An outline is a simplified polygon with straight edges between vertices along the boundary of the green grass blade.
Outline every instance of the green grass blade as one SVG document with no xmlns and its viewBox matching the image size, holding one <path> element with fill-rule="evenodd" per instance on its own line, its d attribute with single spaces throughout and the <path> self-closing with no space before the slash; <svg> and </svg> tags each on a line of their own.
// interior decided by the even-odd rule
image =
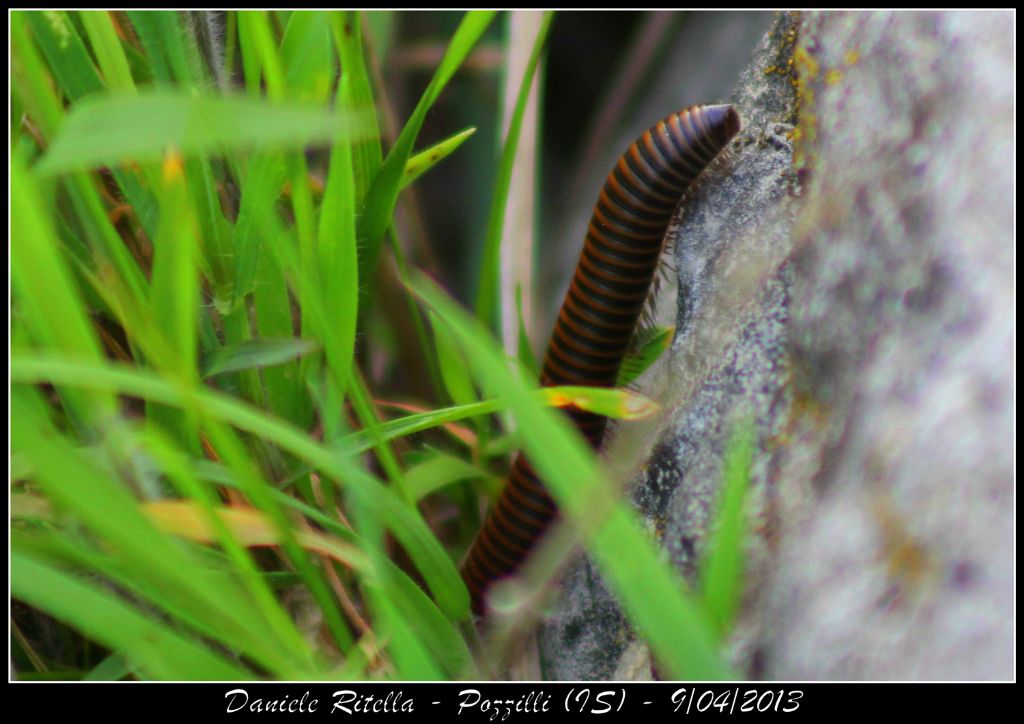
<svg viewBox="0 0 1024 724">
<path fill-rule="evenodd" d="M 472 663 L 472 657 L 465 640 L 453 625 L 415 583 L 396 566 L 386 561 L 389 582 L 388 595 L 400 618 L 422 642 L 434 660 L 447 674 L 447 678 L 464 677 Z"/>
<path fill-rule="evenodd" d="M 62 90 L 72 102 L 82 97 L 99 91 L 104 87 L 99 75 L 73 23 L 65 12 L 57 11 L 29 12 L 24 14 L 32 29 L 33 37 L 40 47 Z"/>
<path fill-rule="evenodd" d="M 33 177 L 16 159 L 11 169 L 12 242 L 11 249 L 12 280 L 16 291 L 16 300 L 22 306 L 39 340 L 49 347 L 62 350 L 73 358 L 98 361 L 102 356 L 81 297 L 60 248 L 60 243 L 52 226 L 38 187 Z"/>
<path fill-rule="evenodd" d="M 330 30 L 324 12 L 294 12 L 289 14 L 280 50 L 286 93 L 289 99 L 325 104 L 330 93 L 334 71 Z M 306 156 L 304 151 L 294 151 L 285 158 L 289 177 L 291 206 L 300 253 L 300 275 L 297 285 L 300 311 L 310 307 L 309 296 L 317 293 L 317 286 L 310 282 L 319 269 L 318 238 Z M 307 395 L 304 382 L 317 360 L 307 360 L 300 364 L 288 365 L 284 368 L 264 372 L 264 380 L 272 410 L 302 426 L 308 425 L 312 415 L 312 405 Z M 302 314 L 300 334 L 304 336 L 319 336 L 310 315 Z M 282 273 L 276 282 L 284 292 L 287 287 Z M 287 294 L 284 293 L 284 312 L 290 315 Z M 285 402 L 294 401 L 285 407 L 274 405 L 275 401 Z"/>
<path fill-rule="evenodd" d="M 264 10 L 238 13 L 239 36 L 242 41 L 243 57 L 247 89 L 254 95 L 259 95 L 259 80 L 262 75 L 268 97 L 274 101 L 282 101 L 286 92 L 284 73 L 274 38 L 269 16 Z"/>
<path fill-rule="evenodd" d="M 252 678 L 252 673 L 225 659 L 197 643 L 181 636 L 160 620 L 144 616 L 119 599 L 117 595 L 13 549 L 11 556 L 11 596 L 45 611 L 51 615 L 74 626 L 112 650 L 122 652 L 155 678 L 175 680 L 243 680 Z"/>
<path fill-rule="evenodd" d="M 198 350 L 198 312 L 200 305 L 199 268 L 200 250 L 196 218 L 188 199 L 181 158 L 171 154 L 164 163 L 160 232 L 156 240 L 150 293 L 154 320 L 163 326 L 169 349 L 178 353 L 176 358 L 159 360 L 160 366 L 186 379 L 195 375 Z"/>
<path fill-rule="evenodd" d="M 161 199 L 161 222 L 155 244 L 151 281 L 151 318 L 157 324 L 147 330 L 147 334 L 162 337 L 161 347 L 166 352 L 153 360 L 153 365 L 175 378 L 191 385 L 198 382 L 196 367 L 198 356 L 198 317 L 200 297 L 198 262 L 200 255 L 197 225 L 185 185 L 184 168 L 180 158 L 171 153 L 164 163 Z M 196 440 L 195 427 L 187 428 L 179 411 L 150 409 L 148 417 L 162 422 L 168 430 L 179 429 L 182 441 Z"/>
<path fill-rule="evenodd" d="M 24 106 L 44 141 L 51 140 L 63 122 L 63 109 L 60 98 L 55 93 L 45 68 L 43 61 L 30 38 L 27 26 L 30 12 L 11 12 L 10 20 L 11 46 L 11 79 L 18 101 Z"/>
<path fill-rule="evenodd" d="M 282 339 L 255 339 L 234 345 L 219 348 L 203 359 L 201 377 L 207 378 L 222 374 L 248 369 L 271 367 L 300 358 L 319 349 L 321 345 L 315 340 L 292 338 Z"/>
<path fill-rule="evenodd" d="M 450 79 L 483 34 L 495 14 L 489 11 L 468 12 L 455 34 L 433 78 L 375 177 L 367 194 L 364 212 L 359 221 L 358 235 L 366 250 L 361 258 L 360 279 L 371 278 L 382 239 L 390 221 L 404 170 L 427 112 Z"/>
<path fill-rule="evenodd" d="M 444 325 L 439 323 L 434 313 L 429 314 L 442 378 L 449 397 L 456 405 L 465 406 L 479 401 L 479 397 L 474 387 L 464 360 L 457 347 L 451 339 L 449 333 Z"/>
<path fill-rule="evenodd" d="M 475 127 L 469 127 L 413 156 L 408 160 L 399 186 L 400 190 L 411 184 L 422 175 L 434 167 L 451 154 L 466 140 L 477 131 Z"/>
<path fill-rule="evenodd" d="M 144 441 L 146 448 L 160 466 L 167 478 L 183 496 L 195 503 L 205 515 L 205 519 L 220 546 L 234 566 L 234 570 L 255 606 L 260 609 L 270 626 L 274 627 L 281 639 L 290 640 L 294 634 L 291 624 L 286 620 L 274 595 L 270 590 L 264 576 L 237 536 L 224 522 L 215 510 L 221 503 L 215 491 L 209 490 L 200 484 L 198 476 L 194 474 L 192 462 L 194 458 L 188 457 L 165 436 L 161 435 L 158 430 L 146 430 Z M 230 476 L 231 485 L 241 490 L 246 487 Z M 280 496 L 275 496 L 273 490 L 270 494 L 280 506 Z M 260 627 L 253 626 L 253 632 L 260 636 Z"/>
<path fill-rule="evenodd" d="M 331 50 L 331 36 L 326 13 L 319 11 L 292 12 L 289 18 L 281 46 L 281 57 L 285 75 L 285 82 L 289 96 L 296 99 L 324 103 L 329 96 L 335 71 Z"/>
<path fill-rule="evenodd" d="M 333 111 L 317 106 L 297 104 L 275 105 L 266 100 L 231 96 L 204 96 L 181 90 L 155 89 L 132 96 L 104 94 L 91 96 L 75 105 L 48 152 L 38 166 L 39 174 L 59 174 L 130 162 L 160 162 L 170 145 L 184 155 L 246 152 L 258 147 L 266 151 L 300 148 L 307 144 L 328 143 L 340 138 L 352 138 L 357 130 L 358 112 L 348 109 Z"/>
<path fill-rule="evenodd" d="M 411 495 L 417 501 L 445 487 L 461 481 L 484 478 L 490 479 L 493 483 L 500 484 L 502 479 L 461 458 L 438 452 L 424 461 L 409 469 L 406 474 L 406 482 Z"/>
<path fill-rule="evenodd" d="M 523 294 L 522 285 L 516 284 L 516 307 L 518 330 L 517 358 L 529 379 L 538 379 L 540 375 L 540 367 L 531 347 L 523 311 Z"/>
<path fill-rule="evenodd" d="M 468 405 L 457 406 L 407 415 L 387 422 L 381 423 L 377 430 L 377 434 L 381 440 L 389 440 L 410 435 L 461 420 L 500 411 L 506 407 L 502 400 L 489 400 Z M 349 454 L 355 454 L 371 449 L 377 439 L 365 430 L 361 430 L 345 437 L 339 441 L 339 447 Z"/>
<path fill-rule="evenodd" d="M 617 380 L 616 385 L 622 387 L 629 385 L 648 369 L 671 345 L 675 327 L 654 326 L 644 333 L 635 341 L 636 351 L 628 354 L 623 361 Z"/>
<path fill-rule="evenodd" d="M 348 86 L 347 95 L 354 107 L 373 108 L 375 104 L 371 81 L 366 65 L 363 47 L 361 15 L 351 10 L 331 14 L 330 22 L 333 35 L 340 57 L 343 76 Z M 352 146 L 352 161 L 356 201 L 361 204 L 372 180 L 380 168 L 383 158 L 378 121 L 375 114 L 366 116 L 367 127 L 363 138 L 368 139 L 357 141 Z"/>
<path fill-rule="evenodd" d="M 197 86 L 202 76 L 198 66 L 199 51 L 191 34 L 186 27 L 187 22 L 179 11 L 129 11 L 128 15 L 143 45 L 155 79 L 168 84 L 176 80 L 186 85 Z"/>
<path fill-rule="evenodd" d="M 14 305 L 34 341 L 50 349 L 59 350 L 71 358 L 98 362 L 102 355 L 80 293 L 67 266 L 34 179 L 17 158 L 11 166 L 11 267 Z M 83 394 L 79 391 L 62 391 L 62 395 L 80 421 L 86 422 L 113 412 L 115 406 L 112 397 L 101 393 Z"/>
<path fill-rule="evenodd" d="M 739 610 L 743 594 L 744 566 L 743 548 L 747 529 L 744 506 L 749 486 L 757 433 L 751 420 L 744 420 L 735 426 L 724 456 L 723 487 L 714 532 L 708 543 L 708 554 L 701 566 L 701 584 L 705 605 L 723 637 L 728 634 Z"/>
<path fill-rule="evenodd" d="M 108 656 L 83 677 L 83 681 L 118 681 L 123 679 L 130 674 L 134 673 L 134 668 L 126 659 L 123 655 L 115 653 Z"/>
<path fill-rule="evenodd" d="M 358 252 L 356 238 L 356 216 L 357 188 L 353 162 L 353 149 L 344 139 L 338 138 L 332 148 L 321 208 L 317 243 L 318 267 L 324 306 L 331 314 L 334 344 L 327 351 L 328 364 L 333 373 L 338 393 L 345 394 L 351 373 L 358 322 L 359 278 Z M 350 78 L 347 72 L 342 75 L 338 95 L 340 103 L 354 102 Z"/>
<path fill-rule="evenodd" d="M 106 88 L 130 93 L 135 91 L 135 83 L 130 71 L 129 64 L 114 26 L 110 13 L 106 11 L 97 11 L 93 12 L 80 12 L 80 17 L 104 77 Z"/>
<path fill-rule="evenodd" d="M 255 266 L 256 276 L 253 280 L 252 300 L 255 311 L 258 336 L 264 338 L 289 338 L 298 334 L 294 326 L 292 303 L 284 270 L 261 252 L 265 244 L 282 243 L 282 239 L 263 233 L 255 233 L 256 227 L 246 225 L 245 230 L 252 232 L 244 245 L 238 248 L 237 260 L 248 259 L 242 273 L 247 276 L 247 270 Z M 263 370 L 263 402 L 271 412 L 300 425 L 307 421 L 310 410 L 304 386 L 299 376 L 300 363 L 293 361 Z M 269 198 L 273 193 L 271 186 L 260 186 L 255 192 Z M 265 180 L 272 184 L 273 174 L 268 170 Z M 242 278 L 239 285 L 246 285 L 246 281 Z M 250 198 L 242 202 L 248 207 Z M 273 163 L 274 159 L 267 158 L 267 163 Z M 267 168 L 261 165 L 261 171 Z"/>
<path fill-rule="evenodd" d="M 370 587 L 367 593 L 375 614 L 375 622 L 387 644 L 387 648 L 396 667 L 396 678 L 401 680 L 420 681 L 439 681 L 444 679 L 444 673 L 435 661 L 429 649 L 421 639 L 417 632 L 411 628 L 387 595 Z"/>
<path fill-rule="evenodd" d="M 530 90 L 554 14 L 548 10 L 542 21 L 523 77 L 509 124 L 508 132 L 504 144 L 490 210 L 481 266 L 480 282 L 476 299 L 477 317 L 495 330 L 500 337 L 501 332 L 498 311 L 500 287 L 500 265 L 501 237 L 515 157 Z"/>
<path fill-rule="evenodd" d="M 202 155 L 185 161 L 186 175 L 186 184 L 190 191 L 199 226 L 203 252 L 199 260 L 211 286 L 212 302 L 216 310 L 223 315 L 229 312 L 233 286 L 232 250 L 229 245 L 230 230 L 218 193 L 218 180 L 209 158 Z"/>
<path fill-rule="evenodd" d="M 380 422 L 368 389 L 357 368 L 354 372 L 349 396 L 355 413 L 361 424 L 374 442 L 373 447 L 387 478 L 394 488 L 401 499 L 411 504 L 412 500 L 405 487 L 403 474 L 397 457 L 389 442 L 379 434 Z"/>
<path fill-rule="evenodd" d="M 167 29 L 165 16 L 170 11 L 126 11 L 145 54 L 154 80 L 160 83 L 170 84 L 175 76 L 165 52 L 164 45 L 164 40 Z"/>
<path fill-rule="evenodd" d="M 660 407 L 656 402 L 638 393 L 612 388 L 600 388 L 576 386 L 561 386 L 557 387 L 545 387 L 538 391 L 538 396 L 545 400 L 550 406 L 561 407 L 573 406 L 579 409 L 598 414 L 614 419 L 630 420 L 643 418 L 658 411 Z"/>
<path fill-rule="evenodd" d="M 124 592 L 126 598 L 141 611 L 160 609 L 168 625 L 179 631 L 195 634 L 209 641 L 215 641 L 249 658 L 258 666 L 275 675 L 285 677 L 306 675 L 310 669 L 296 669 L 271 646 L 256 640 L 259 629 L 228 631 L 223 621 L 209 609 L 190 605 L 165 590 L 167 583 L 159 578 L 140 575 L 131 561 L 90 546 L 74 531 L 49 530 L 29 536 L 19 532 L 12 535 L 12 547 L 27 554 L 51 561 L 56 565 L 89 572 L 92 576 L 103 579 Z M 207 553 L 206 558 L 196 554 L 196 566 L 222 567 L 224 563 L 219 553 L 202 551 L 193 547 L 192 554 Z M 235 592 L 226 588 L 216 591 L 230 601 Z M 259 626 L 258 618 L 248 624 Z"/>
<path fill-rule="evenodd" d="M 261 261 L 262 240 L 292 243 L 289 239 L 270 231 L 265 222 L 280 193 L 285 177 L 280 158 L 262 152 L 251 160 L 241 181 L 241 201 L 237 220 L 235 225 L 232 245 L 234 250 L 234 299 L 231 310 L 243 311 L 246 296 L 253 291 Z M 286 315 L 288 303 L 285 292 L 281 287 L 282 276 L 289 270 L 278 264 L 272 268 L 264 271 L 265 281 L 269 281 L 274 288 L 267 290 L 260 300 L 264 314 L 279 319 Z M 292 334 L 290 320 L 286 325 L 282 322 L 280 327 L 289 329 L 288 335 Z M 232 343 L 245 340 L 232 338 Z"/>
</svg>

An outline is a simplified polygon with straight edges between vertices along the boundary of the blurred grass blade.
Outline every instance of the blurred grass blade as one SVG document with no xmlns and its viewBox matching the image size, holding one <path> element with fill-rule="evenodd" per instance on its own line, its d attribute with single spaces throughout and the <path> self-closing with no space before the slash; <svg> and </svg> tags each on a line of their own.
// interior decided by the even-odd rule
<svg viewBox="0 0 1024 724">
<path fill-rule="evenodd" d="M 25 13 L 32 27 L 33 35 L 47 59 L 56 81 L 72 104 L 83 97 L 103 90 L 103 83 L 79 34 L 77 27 L 66 13 L 57 11 Z M 148 235 L 152 238 L 155 234 L 156 207 L 151 192 L 140 184 L 136 174 L 122 169 L 114 169 L 113 174 L 126 199 Z M 140 13 L 148 17 L 159 13 Z"/>
<path fill-rule="evenodd" d="M 285 75 L 285 83 L 289 96 L 298 100 L 306 100 L 321 103 L 326 101 L 330 92 L 335 69 L 331 52 L 330 32 L 325 13 L 321 11 L 301 11 L 290 14 L 280 49 Z"/>
<path fill-rule="evenodd" d="M 83 12 L 79 15 L 105 80 L 106 88 L 127 93 L 135 93 L 135 83 L 130 71 L 129 65 L 110 12 Z"/>
<path fill-rule="evenodd" d="M 196 364 L 198 356 L 198 316 L 200 308 L 200 293 L 198 263 L 201 255 L 197 224 L 186 187 L 182 159 L 172 150 L 163 163 L 163 187 L 160 200 L 161 220 L 155 244 L 150 293 L 151 318 L 157 326 L 146 329 L 146 335 L 162 335 L 165 353 L 152 359 L 155 366 L 182 383 L 197 384 Z M 180 411 L 150 408 L 146 417 L 163 423 L 168 430 L 180 427 L 181 441 L 196 440 L 196 427 L 186 428 Z"/>
<path fill-rule="evenodd" d="M 284 72 L 279 54 L 271 17 L 266 10 L 238 13 L 238 31 L 240 36 L 247 90 L 253 98 L 260 94 L 260 80 L 267 96 L 274 102 L 282 101 L 286 92 Z"/>
<path fill-rule="evenodd" d="M 11 259 L 12 282 L 16 293 L 15 299 L 37 340 L 76 359 L 99 361 L 102 355 L 80 293 L 75 284 L 35 180 L 16 158 L 11 169 L 11 204 L 12 218 Z"/>
<path fill-rule="evenodd" d="M 240 314 L 244 311 L 244 299 L 254 290 L 264 247 L 262 242 L 267 239 L 274 240 L 280 238 L 266 227 L 267 209 L 273 209 L 281 191 L 285 176 L 282 160 L 278 155 L 261 152 L 251 159 L 240 182 L 241 186 L 240 206 L 233 232 L 232 245 L 234 252 L 234 293 L 231 311 Z M 264 290 L 261 298 L 254 302 L 258 316 L 262 310 L 265 328 L 267 314 L 265 305 L 273 305 L 281 321 L 281 327 L 291 331 L 292 326 L 288 309 L 287 290 L 283 288 L 283 275 L 288 271 L 277 264 L 263 270 L 262 281 L 271 283 L 272 288 Z M 245 334 L 249 332 L 248 317 L 240 321 L 245 323 Z M 245 339 L 229 338 L 228 342 L 239 342 Z"/>
<path fill-rule="evenodd" d="M 162 620 L 145 616 L 123 601 L 119 595 L 33 558 L 15 549 L 11 553 L 11 595 L 77 628 L 90 637 L 114 651 L 124 652 L 153 678 L 173 680 L 244 680 L 253 678 L 253 673 L 222 657 L 195 641 L 183 637 Z"/>
<path fill-rule="evenodd" d="M 741 604 L 744 585 L 744 563 L 743 550 L 747 529 L 744 509 L 755 449 L 756 431 L 752 421 L 748 419 L 737 423 L 728 442 L 724 458 L 722 491 L 714 529 L 707 546 L 708 553 L 701 566 L 701 580 L 705 606 L 718 627 L 719 634 L 724 638 L 731 629 Z"/>
<path fill-rule="evenodd" d="M 82 678 L 83 681 L 118 681 L 135 672 L 134 668 L 126 659 L 122 654 L 115 653 L 108 656 L 90 671 L 85 674 Z"/>
<path fill-rule="evenodd" d="M 451 622 L 447 620 L 419 586 L 400 569 L 384 559 L 389 573 L 389 595 L 402 620 L 420 639 L 440 666 L 447 672 L 449 679 L 466 678 L 473 661 L 465 640 Z"/>
<path fill-rule="evenodd" d="M 24 14 L 32 29 L 32 34 L 46 58 L 63 91 L 72 102 L 84 96 L 100 91 L 104 86 L 97 70 L 74 24 L 67 13 L 59 11 L 49 12 L 28 12 Z"/>
<path fill-rule="evenodd" d="M 53 350 L 58 350 L 73 359 L 99 361 L 102 354 L 80 292 L 68 267 L 35 180 L 16 157 L 11 166 L 11 277 L 14 294 L 12 303 L 34 342 Z M 85 422 L 114 411 L 114 401 L 110 396 L 94 392 L 62 391 L 62 395 L 80 421 Z"/>
<path fill-rule="evenodd" d="M 208 378 L 216 375 L 248 369 L 254 369 L 274 366 L 303 357 L 320 348 L 320 344 L 316 340 L 295 338 L 283 339 L 254 339 L 232 345 L 217 348 L 204 359 L 201 373 L 203 378 Z"/>
<path fill-rule="evenodd" d="M 671 345 L 675 327 L 655 326 L 640 334 L 634 342 L 636 348 L 635 352 L 630 352 L 624 359 L 616 383 L 616 387 L 624 387 L 630 384 L 648 369 Z"/>
<path fill-rule="evenodd" d="M 521 366 L 531 379 L 538 379 L 540 375 L 540 367 L 531 346 L 523 311 L 523 290 L 521 284 L 516 284 L 516 307 L 518 330 L 517 358 Z"/>
<path fill-rule="evenodd" d="M 253 197 L 243 199 L 246 215 L 245 235 L 237 235 L 236 258 L 238 273 L 236 291 L 251 291 L 251 303 L 255 311 L 256 333 L 259 338 L 288 338 L 298 335 L 287 273 L 266 254 L 267 245 L 280 244 L 283 240 L 253 221 L 251 210 L 259 198 L 276 198 L 278 192 L 276 167 L 281 158 L 261 155 L 257 173 L 262 177 L 254 185 L 245 187 L 253 192 Z M 299 362 L 292 360 L 262 370 L 262 404 L 271 412 L 300 425 L 306 425 L 311 412 L 305 389 L 299 376 Z M 239 314 L 245 313 L 246 297 L 235 295 Z M 254 340 L 230 340 L 232 345 L 246 345 Z M 255 269 L 255 277 L 250 288 L 248 275 Z M 301 290 L 307 290 L 307 285 L 301 281 Z"/>
<path fill-rule="evenodd" d="M 500 479 L 477 466 L 461 458 L 439 452 L 408 470 L 406 476 L 407 486 L 413 498 L 417 501 L 449 485 L 466 480 L 488 478 L 500 483 Z"/>
<path fill-rule="evenodd" d="M 434 334 L 434 339 L 441 375 L 449 398 L 457 405 L 469 405 L 478 401 L 478 396 L 475 390 L 463 357 L 450 337 L 449 333 L 444 325 L 439 323 L 435 315 L 431 312 L 429 316 Z"/>
<path fill-rule="evenodd" d="M 388 651 L 396 667 L 396 678 L 403 680 L 422 681 L 439 681 L 445 679 L 444 674 L 437 666 L 426 645 L 416 631 L 411 628 L 392 602 L 377 586 L 368 586 L 366 591 L 380 637 L 387 642 Z"/>
<path fill-rule="evenodd" d="M 354 107 L 371 108 L 375 106 L 372 85 L 365 61 L 362 39 L 361 13 L 350 11 L 331 13 L 331 28 L 341 61 L 342 72 L 348 84 L 347 95 Z M 356 203 L 361 204 L 372 180 L 381 166 L 383 155 L 380 140 L 380 134 L 376 114 L 366 115 L 367 131 L 359 136 L 367 140 L 357 140 L 352 146 L 352 163 Z M 385 15 L 389 14 L 377 12 L 370 15 Z"/>
<path fill-rule="evenodd" d="M 182 155 L 234 153 L 260 148 L 267 150 L 297 149 L 307 144 L 328 143 L 340 138 L 351 139 L 364 124 L 357 123 L 359 111 L 351 109 L 327 110 L 320 106 L 295 104 L 275 105 L 267 100 L 235 96 L 205 96 L 179 90 L 157 89 L 134 95 L 101 94 L 90 96 L 74 106 L 38 168 L 40 174 L 58 174 L 128 163 L 160 162 L 169 145 L 175 147 Z"/>
<path fill-rule="evenodd" d="M 353 149 L 344 138 L 338 138 L 332 146 L 319 223 L 317 245 L 317 267 L 324 308 L 329 311 L 330 327 L 320 330 L 329 343 L 326 351 L 328 364 L 333 374 L 338 394 L 344 395 L 349 383 L 355 350 L 355 341 L 358 324 L 359 286 L 359 251 L 357 247 L 356 229 L 357 189 L 353 165 Z M 343 73 L 338 92 L 339 102 L 344 105 L 352 99 L 352 82 L 348 73 Z"/>
<path fill-rule="evenodd" d="M 190 501 L 176 500 L 172 501 L 158 501 L 144 504 L 141 510 L 162 530 L 200 543 L 214 543 L 217 537 L 200 508 Z M 281 545 L 281 537 L 268 516 L 254 508 L 227 507 L 218 509 L 216 513 L 240 542 L 248 547 Z M 299 531 L 295 534 L 298 542 L 308 550 L 326 555 L 350 568 L 365 572 L 368 565 L 365 556 L 354 547 L 313 531 Z"/>
<path fill-rule="evenodd" d="M 180 63 L 185 58 L 176 56 L 172 58 L 167 45 L 171 35 L 181 36 L 182 28 L 176 27 L 177 19 L 173 11 L 127 11 L 128 17 L 144 51 L 154 80 L 169 85 L 176 77 L 183 79 L 188 77 L 182 73 L 187 69 Z"/>
</svg>

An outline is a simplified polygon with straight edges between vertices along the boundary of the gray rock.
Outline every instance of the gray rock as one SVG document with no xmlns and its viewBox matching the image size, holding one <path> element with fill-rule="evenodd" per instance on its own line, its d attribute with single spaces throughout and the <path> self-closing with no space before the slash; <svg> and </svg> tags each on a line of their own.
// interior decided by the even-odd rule
<svg viewBox="0 0 1024 724">
<path fill-rule="evenodd" d="M 630 425 L 619 429 L 605 454 L 609 464 L 626 479 L 635 468 L 633 496 L 677 568 L 693 580 L 718 490 L 724 445 L 737 419 L 752 416 L 758 429 L 744 610 L 727 652 L 734 666 L 752 679 L 1002 679 L 1013 677 L 1013 426 L 1015 302 L 1013 272 L 1013 23 L 1008 13 L 813 13 L 803 17 L 798 50 L 800 116 L 789 72 L 795 16 L 779 15 L 733 95 L 745 122 L 741 137 L 685 204 L 674 252 L 680 280 L 677 337 L 666 363 L 649 375 L 641 388 L 665 403 L 668 412 L 656 429 Z M 633 637 L 621 612 L 590 562 L 581 557 L 564 577 L 565 594 L 540 635 L 544 674 L 551 678 L 606 678 L 638 667 L 619 660 Z"/>
<path fill-rule="evenodd" d="M 775 455 L 779 529 L 777 552 L 750 618 L 763 677 L 786 679 L 1005 679 L 1013 676 L 1013 425 L 1015 304 L 1013 274 L 1013 22 L 1009 13 L 820 14 L 808 17 L 801 33 L 806 83 L 801 122 L 809 177 L 795 234 L 789 332 L 795 400 L 788 444 Z"/>
<path fill-rule="evenodd" d="M 724 442 L 737 415 L 754 415 L 771 433 L 770 415 L 783 391 L 786 286 L 777 273 L 788 252 L 792 214 L 788 191 L 792 183 L 790 130 L 795 119 L 795 92 L 790 78 L 784 73 L 765 73 L 768 67 L 784 67 L 794 48 L 790 31 L 797 19 L 781 14 L 758 47 L 733 98 L 743 120 L 743 130 L 728 152 L 709 169 L 690 197 L 679 207 L 686 212 L 668 233 L 675 246 L 675 263 L 680 283 L 676 341 L 666 361 L 641 381 L 640 390 L 661 401 L 670 413 L 660 421 L 628 425 L 616 430 L 604 453 L 608 466 L 621 477 L 627 477 L 651 450 L 651 441 L 659 441 L 633 487 L 635 500 L 681 570 L 692 573 L 716 490 Z M 620 666 L 619 658 L 630 640 L 631 632 L 613 597 L 588 559 L 582 558 L 569 569 L 562 583 L 566 594 L 540 634 L 545 675 L 559 679 L 609 678 Z M 662 290 L 661 299 L 673 299 L 670 290 Z"/>
</svg>

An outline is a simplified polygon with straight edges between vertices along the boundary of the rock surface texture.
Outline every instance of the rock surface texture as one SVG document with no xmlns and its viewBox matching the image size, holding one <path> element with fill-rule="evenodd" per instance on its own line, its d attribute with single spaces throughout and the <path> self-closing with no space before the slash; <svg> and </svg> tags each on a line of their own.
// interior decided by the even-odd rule
<svg viewBox="0 0 1024 724">
<path fill-rule="evenodd" d="M 642 463 L 632 477 L 631 494 L 673 562 L 693 582 L 720 486 L 722 451 L 738 419 L 753 418 L 757 429 L 743 613 L 730 641 L 729 658 L 745 678 L 781 680 L 1009 679 L 1013 677 L 1014 373 L 1015 306 L 1013 216 L 1013 21 L 1009 13 L 782 13 L 744 71 L 733 97 L 745 124 L 740 136 L 687 202 L 674 236 L 679 282 L 676 340 L 669 356 L 644 387 L 670 410 L 655 430 L 621 428 L 604 455 L 616 468 L 637 457 Z M 628 624 L 592 564 L 582 556 L 565 575 L 563 599 L 540 633 L 540 650 L 547 679 L 595 679 L 644 675 Z"/>
</svg>

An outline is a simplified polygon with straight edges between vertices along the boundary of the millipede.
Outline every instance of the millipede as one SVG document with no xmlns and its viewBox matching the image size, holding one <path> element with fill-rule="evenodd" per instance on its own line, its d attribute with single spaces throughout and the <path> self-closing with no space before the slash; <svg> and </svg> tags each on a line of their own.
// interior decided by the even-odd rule
<svg viewBox="0 0 1024 724">
<path fill-rule="evenodd" d="M 680 198 L 740 130 L 740 117 L 732 105 L 694 105 L 668 116 L 648 130 L 627 149 L 608 176 L 593 211 L 575 274 L 564 300 L 548 346 L 540 380 L 541 386 L 566 385 L 613 387 L 645 303 L 660 261 L 665 233 Z M 537 541 L 557 515 L 557 508 L 522 452 L 515 459 L 509 478 L 469 551 L 462 570 L 475 614 L 483 615 L 485 596 L 492 583 L 517 573 Z M 565 412 L 595 450 L 601 445 L 608 419 L 602 416 L 570 408 Z"/>
</svg>

